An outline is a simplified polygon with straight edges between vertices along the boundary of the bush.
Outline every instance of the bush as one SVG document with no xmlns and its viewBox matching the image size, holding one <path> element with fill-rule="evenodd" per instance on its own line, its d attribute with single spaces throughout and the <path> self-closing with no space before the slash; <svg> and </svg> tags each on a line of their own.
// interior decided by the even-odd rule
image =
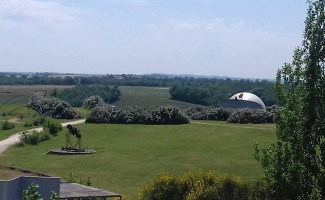
<svg viewBox="0 0 325 200">
<path fill-rule="evenodd" d="M 33 94 L 29 100 L 28 105 L 28 106 L 36 111 L 40 114 L 45 116 L 49 116 L 53 118 L 60 119 L 73 119 L 80 118 L 80 114 L 79 116 L 68 103 L 57 98 L 53 97 L 46 97 L 44 93 L 40 92 L 36 92 L 38 93 Z"/>
<path fill-rule="evenodd" d="M 91 109 L 97 106 L 104 105 L 105 103 L 104 101 L 100 96 L 96 95 L 94 96 L 92 96 L 86 99 L 83 103 L 82 107 L 86 109 Z"/>
<path fill-rule="evenodd" d="M 41 116 L 37 118 L 33 121 L 33 125 L 38 126 L 43 125 L 45 121 L 45 117 Z"/>
<path fill-rule="evenodd" d="M 229 117 L 231 115 L 232 111 L 231 109 L 224 109 L 216 107 L 208 106 L 195 106 L 185 111 L 187 116 L 188 116 L 193 120 L 213 120 L 226 121 Z"/>
<path fill-rule="evenodd" d="M 33 126 L 33 123 L 30 121 L 28 121 L 24 123 L 24 127 L 29 127 Z"/>
<path fill-rule="evenodd" d="M 9 130 L 15 128 L 15 125 L 11 123 L 10 124 L 7 120 L 3 123 L 2 128 L 2 130 Z"/>
<path fill-rule="evenodd" d="M 44 127 L 42 128 L 47 129 L 48 129 L 49 133 L 54 136 L 60 131 L 62 130 L 62 127 L 60 123 L 51 119 L 49 119 L 44 123 Z"/>
<path fill-rule="evenodd" d="M 243 124 L 252 123 L 256 124 L 263 123 L 274 123 L 275 121 L 275 113 L 273 112 L 255 109 L 237 109 L 239 110 L 235 110 L 232 114 L 227 120 L 228 123 L 239 123 Z"/>
<path fill-rule="evenodd" d="M 257 182 L 250 184 L 243 183 L 240 179 L 234 176 L 226 175 L 217 175 L 212 171 L 208 172 L 198 171 L 192 171 L 180 177 L 167 175 L 163 175 L 154 179 L 147 185 L 141 189 L 137 196 L 137 200 L 163 200 L 167 199 L 174 200 L 224 200 L 222 199 L 233 200 L 258 199 L 271 199 L 268 185 L 264 182 Z"/>
<path fill-rule="evenodd" d="M 173 107 L 162 107 L 155 111 L 152 111 L 150 115 L 147 118 L 147 124 L 156 124 L 154 125 L 163 124 L 187 124 L 190 122 L 189 118 L 178 109 Z"/>
<path fill-rule="evenodd" d="M 95 107 L 85 121 L 88 123 L 107 123 L 130 124 L 184 124 L 189 123 L 189 118 L 181 112 L 177 108 L 167 107 L 162 107 L 155 111 L 148 111 L 142 108 L 137 107 L 131 108 L 126 108 L 120 110 L 107 105 L 101 105 Z"/>
<path fill-rule="evenodd" d="M 50 139 L 50 135 L 48 131 L 44 130 L 45 131 L 39 131 L 41 132 L 35 131 L 30 132 L 32 133 L 24 132 L 20 133 L 20 137 L 19 137 L 21 142 L 25 144 L 37 145 L 39 143 L 43 141 L 49 140 Z M 20 146 L 24 146 L 23 144 Z"/>
</svg>

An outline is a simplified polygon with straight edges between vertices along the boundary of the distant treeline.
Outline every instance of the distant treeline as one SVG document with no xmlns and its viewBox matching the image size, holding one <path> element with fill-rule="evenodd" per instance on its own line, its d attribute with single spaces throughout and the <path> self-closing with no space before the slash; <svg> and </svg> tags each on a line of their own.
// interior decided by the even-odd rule
<svg viewBox="0 0 325 200">
<path fill-rule="evenodd" d="M 141 86 L 164 87 L 170 87 L 178 83 L 188 85 L 188 84 L 195 85 L 205 85 L 225 83 L 241 82 L 241 81 L 254 83 L 256 81 L 248 80 L 236 80 L 228 78 L 227 79 L 215 78 L 204 78 L 184 77 L 162 76 L 140 75 L 115 75 L 91 76 L 58 76 L 36 75 L 29 77 L 22 75 L 18 77 L 14 75 L 9 76 L 0 73 L 0 85 L 114 85 L 123 86 L 121 85 L 130 86 Z M 263 81 L 257 81 L 260 82 L 266 82 L 272 84 L 274 84 L 270 82 L 265 80 Z"/>
<path fill-rule="evenodd" d="M 208 82 L 204 84 L 199 83 L 195 82 L 186 84 L 176 84 L 170 88 L 170 94 L 173 99 L 201 105 L 212 106 L 210 105 L 217 106 L 221 102 L 226 100 L 233 95 L 240 92 L 250 92 L 260 97 L 267 106 L 271 106 L 276 104 L 275 95 L 273 89 L 274 83 L 264 80 L 260 81 L 240 80 L 220 79 L 212 83 Z"/>
<path fill-rule="evenodd" d="M 9 76 L 0 74 L 0 85 L 77 85 L 81 86 L 85 85 L 128 86 L 140 86 L 163 87 L 170 87 L 170 94 L 173 99 L 197 104 L 204 105 L 212 105 L 217 106 L 219 102 L 224 101 L 234 94 L 241 92 L 251 92 L 260 97 L 268 107 L 276 103 L 273 88 L 274 83 L 266 80 L 254 80 L 244 79 L 240 80 L 236 79 L 206 78 L 183 77 L 161 76 L 152 76 L 146 75 L 142 76 L 136 75 L 115 75 L 93 76 L 66 76 L 58 77 L 43 75 L 36 75 L 29 77 L 23 75 L 19 77 L 13 75 Z M 107 102 L 111 102 L 112 101 L 103 99 Z M 92 95 L 96 95 L 93 92 Z M 83 103 L 77 103 L 80 105 Z"/>
<path fill-rule="evenodd" d="M 81 107 L 83 104 L 84 100 L 91 96 L 97 95 L 101 97 L 106 103 L 111 103 L 117 100 L 120 94 L 120 92 L 117 85 L 112 87 L 108 86 L 95 85 L 93 86 L 77 86 L 70 89 L 66 89 L 56 94 L 56 91 L 53 91 L 52 96 L 56 96 L 65 101 L 69 103 L 71 106 L 76 107 Z"/>
</svg>

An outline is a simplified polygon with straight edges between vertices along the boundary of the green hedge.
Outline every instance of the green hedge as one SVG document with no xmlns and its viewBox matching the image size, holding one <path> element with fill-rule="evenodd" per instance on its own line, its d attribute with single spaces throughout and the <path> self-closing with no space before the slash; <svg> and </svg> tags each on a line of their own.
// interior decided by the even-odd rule
<svg viewBox="0 0 325 200">
<path fill-rule="evenodd" d="M 226 121 L 229 117 L 231 115 L 232 111 L 231 109 L 224 109 L 216 107 L 210 106 L 194 106 L 189 109 L 185 111 L 186 115 L 190 117 L 190 119 L 195 120 L 213 120 Z"/>
<path fill-rule="evenodd" d="M 87 123 L 106 123 L 129 124 L 150 124 L 154 125 L 163 124 L 186 124 L 190 122 L 188 117 L 178 109 L 173 107 L 162 107 L 158 109 L 153 111 L 149 111 L 145 109 L 137 107 L 132 108 L 118 109 L 112 107 L 108 105 L 101 105 L 94 107 L 91 113 L 86 120 Z"/>
<path fill-rule="evenodd" d="M 270 190 L 265 182 L 260 181 L 248 184 L 243 182 L 237 177 L 229 175 L 217 175 L 212 171 L 208 172 L 198 171 L 191 171 L 179 177 L 170 175 L 163 175 L 154 179 L 140 190 L 137 196 L 137 200 L 213 200 L 248 200 L 253 199 L 257 200 L 268 199 L 272 199 Z"/>
</svg>

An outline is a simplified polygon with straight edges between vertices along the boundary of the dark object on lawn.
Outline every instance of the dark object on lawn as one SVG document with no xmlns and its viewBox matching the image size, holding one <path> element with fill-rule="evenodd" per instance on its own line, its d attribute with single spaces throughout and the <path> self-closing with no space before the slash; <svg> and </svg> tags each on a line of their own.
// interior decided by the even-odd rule
<svg viewBox="0 0 325 200">
<path fill-rule="evenodd" d="M 92 149 L 84 149 L 82 146 L 82 137 L 79 130 L 70 124 L 67 125 L 68 131 L 66 134 L 66 142 L 65 147 L 63 147 L 60 149 L 52 149 L 46 154 L 63 155 L 78 155 L 95 154 L 93 153 L 97 152 Z M 77 142 L 73 145 L 70 137 L 71 135 L 75 136 L 77 138 Z"/>
<path fill-rule="evenodd" d="M 70 133 L 78 138 L 81 138 L 81 134 L 80 134 L 78 129 L 74 127 L 73 128 L 71 124 L 68 124 L 67 127 L 68 128 Z"/>
<path fill-rule="evenodd" d="M 82 151 L 85 149 L 82 149 L 82 144 L 81 135 L 78 129 L 74 127 L 70 124 L 67 125 L 68 131 L 66 134 L 66 146 L 64 147 L 62 147 L 62 149 L 70 151 Z M 77 143 L 76 141 L 75 145 L 72 145 L 70 138 L 70 135 L 72 135 L 76 137 L 77 139 Z M 78 146 L 78 148 L 75 147 Z"/>
</svg>

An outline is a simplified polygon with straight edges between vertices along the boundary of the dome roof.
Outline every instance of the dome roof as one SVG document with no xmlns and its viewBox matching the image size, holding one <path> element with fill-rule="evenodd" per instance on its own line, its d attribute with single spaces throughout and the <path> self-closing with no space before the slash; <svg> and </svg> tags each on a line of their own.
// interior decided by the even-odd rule
<svg viewBox="0 0 325 200">
<path fill-rule="evenodd" d="M 242 93 L 238 93 L 229 98 L 229 100 L 235 100 L 248 101 L 253 102 L 258 104 L 263 108 L 261 109 L 265 109 L 265 105 L 261 99 L 257 96 L 254 94 L 246 92 L 240 92 Z"/>
</svg>

